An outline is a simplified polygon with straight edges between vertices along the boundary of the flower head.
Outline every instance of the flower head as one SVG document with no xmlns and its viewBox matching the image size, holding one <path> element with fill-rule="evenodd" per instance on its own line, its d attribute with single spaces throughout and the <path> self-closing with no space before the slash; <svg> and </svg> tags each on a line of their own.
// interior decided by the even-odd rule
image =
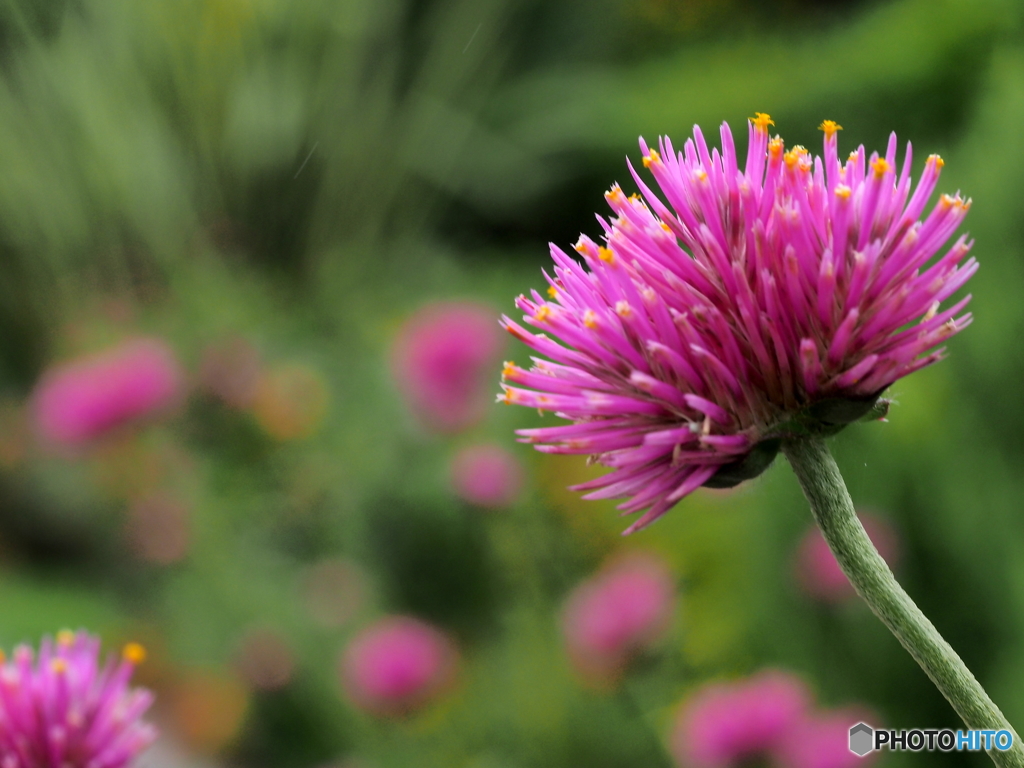
<svg viewBox="0 0 1024 768">
<path fill-rule="evenodd" d="M 517 457 L 499 445 L 480 444 L 469 446 L 459 451 L 452 460 L 450 472 L 452 485 L 458 495 L 472 504 L 487 508 L 499 508 L 506 507 L 513 503 L 521 492 L 523 483 L 523 470 Z"/>
<path fill-rule="evenodd" d="M 485 412 L 487 396 L 486 381 L 490 367 L 498 360 L 502 341 L 491 312 L 484 307 L 472 303 L 450 302 L 429 305 L 411 317 L 399 333 L 392 351 L 392 368 L 397 383 L 413 411 L 426 426 L 438 432 L 447 433 L 458 432 L 476 423 Z"/>
<path fill-rule="evenodd" d="M 345 649 L 341 662 L 343 683 L 351 699 L 359 708 L 376 715 L 400 716 L 421 708 L 441 692 L 452 680 L 457 658 L 454 646 L 439 630 L 416 619 L 396 616 L 383 619 L 360 632 Z"/>
<path fill-rule="evenodd" d="M 773 460 L 782 436 L 828 431 L 880 410 L 879 396 L 892 382 L 943 357 L 942 343 L 969 323 L 970 315 L 961 313 L 970 296 L 945 309 L 941 305 L 977 271 L 974 259 L 964 260 L 972 244 L 963 235 L 938 260 L 931 261 L 963 220 L 971 201 L 944 194 L 921 221 L 944 162 L 936 155 L 929 157 L 915 189 L 910 188 L 911 145 L 898 169 L 894 134 L 883 157 L 858 148 L 843 164 L 838 157 L 836 123 L 825 121 L 823 158 L 797 145 L 786 151 L 781 138 L 769 138 L 770 117 L 760 114 L 750 122 L 747 163 L 740 169 L 729 126 L 721 126 L 721 150 L 709 148 L 698 127 L 679 153 L 665 137 L 654 150 L 641 140 L 644 166 L 653 174 L 660 196 L 629 166 L 641 194 L 627 196 L 617 184 L 605 195 L 615 217 L 599 220 L 604 232 L 601 244 L 584 235 L 575 246 L 583 265 L 552 244 L 554 271 L 546 297 L 535 291 L 516 300 L 536 334 L 506 317 L 504 327 L 541 355 L 530 369 L 505 365 L 502 401 L 555 412 L 572 424 L 519 431 L 523 439 L 545 452 L 590 454 L 614 471 L 575 488 L 592 492 L 586 498 L 625 498 L 624 513 L 646 512 L 629 530 L 649 524 L 702 484 L 725 488 L 760 473 Z"/>
<path fill-rule="evenodd" d="M 671 749 L 679 764 L 688 768 L 730 768 L 743 764 L 747 759 L 770 756 L 784 744 L 789 734 L 804 721 L 810 706 L 810 697 L 803 683 L 796 677 L 780 671 L 768 670 L 742 681 L 709 685 L 698 691 L 687 703 L 681 711 L 670 738 Z"/>
<path fill-rule="evenodd" d="M 675 600 L 675 586 L 669 569 L 659 558 L 649 554 L 633 554 L 614 561 L 574 590 L 567 601 L 563 614 L 563 630 L 570 659 L 582 676 L 597 683 L 614 681 L 634 655 L 656 641 L 667 628 L 672 616 Z"/>
<path fill-rule="evenodd" d="M 18 646 L 0 669 L 0 765 L 4 768 L 121 768 L 131 765 L 137 755 L 155 740 L 156 730 L 141 718 L 152 702 L 152 696 L 148 691 L 128 687 L 133 668 L 144 658 L 144 650 L 136 644 L 127 644 L 120 660 L 109 659 L 100 666 L 100 640 L 83 632 L 65 632 L 58 633 L 56 643 L 45 637 L 37 657 L 29 646 Z"/>
<path fill-rule="evenodd" d="M 34 396 L 34 415 L 41 435 L 50 443 L 72 447 L 84 444 L 126 423 L 166 409 L 178 399 L 183 385 L 183 376 L 172 351 L 164 341 L 151 338 L 139 338 L 127 341 L 109 350 L 59 366 L 46 373 L 37 386 Z"/>
</svg>

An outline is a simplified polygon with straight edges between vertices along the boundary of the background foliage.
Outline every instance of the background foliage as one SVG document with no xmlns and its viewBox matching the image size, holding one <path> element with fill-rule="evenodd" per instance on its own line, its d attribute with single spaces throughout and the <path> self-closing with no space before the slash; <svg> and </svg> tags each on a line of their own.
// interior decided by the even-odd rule
<svg viewBox="0 0 1024 768">
<path fill-rule="evenodd" d="M 428 434 L 406 412 L 389 374 L 388 350 L 405 317 L 431 300 L 470 298 L 508 312 L 514 295 L 540 284 L 549 239 L 565 245 L 596 228 L 592 215 L 612 180 L 627 181 L 623 156 L 637 157 L 636 136 L 674 135 L 768 110 L 786 141 L 817 147 L 822 117 L 842 123 L 841 145 L 883 147 L 890 129 L 915 142 L 918 167 L 930 151 L 947 159 L 942 186 L 974 197 L 969 223 L 983 268 L 971 285 L 976 324 L 953 342 L 950 360 L 899 383 L 888 423 L 853 426 L 833 442 L 855 500 L 892 523 L 902 540 L 901 581 L 984 682 L 1012 722 L 1024 723 L 1024 405 L 1022 197 L 1024 180 L 1024 49 L 1020 4 L 1008 0 L 851 2 L 720 0 L 305 0 L 2 0 L 0 23 L 0 638 L 5 646 L 71 625 L 101 631 L 109 641 L 138 636 L 152 651 L 141 678 L 158 692 L 167 741 L 161 759 L 249 766 L 670 766 L 664 736 L 678 701 L 704 681 L 777 665 L 802 673 L 826 705 L 861 702 L 894 727 L 955 725 L 955 717 L 910 659 L 861 604 L 822 606 L 800 593 L 793 578 L 793 552 L 811 517 L 785 462 L 736 493 L 697 493 L 651 529 L 622 541 L 612 504 L 581 501 L 562 487 L 589 472 L 580 460 L 537 456 L 512 443 L 511 429 L 533 423 L 532 415 L 495 407 L 472 433 L 449 439 Z M 75 456 L 52 456 L 34 444 L 24 402 L 46 366 L 139 332 L 168 338 L 196 383 L 195 392 L 173 417 Z M 568 591 L 613 552 L 631 548 L 658 551 L 673 565 L 680 584 L 679 615 L 666 642 L 614 691 L 591 691 L 572 676 L 559 637 L 558 612 Z M 355 711 L 340 694 L 335 661 L 347 638 L 375 615 L 413 611 L 455 632 L 465 659 L 457 691 L 418 717 L 383 724 Z M 269 366 L 300 367 L 325 406 L 286 434 L 203 395 L 199 374 L 206 347 L 243 338 Z M 527 490 L 514 508 L 487 514 L 458 501 L 447 483 L 447 460 L 465 442 L 485 438 L 515 449 L 528 470 Z M 134 555 L 125 532 L 131 500 L 152 490 L 170 494 L 187 509 L 187 554 L 161 566 Z M 317 623 L 302 598 L 313 567 L 335 557 L 358 564 L 362 597 L 338 626 Z M 239 671 L 247 636 L 272 631 L 295 661 L 288 685 L 265 692 Z M 985 764 L 966 755 L 889 756 L 883 764 Z"/>
</svg>

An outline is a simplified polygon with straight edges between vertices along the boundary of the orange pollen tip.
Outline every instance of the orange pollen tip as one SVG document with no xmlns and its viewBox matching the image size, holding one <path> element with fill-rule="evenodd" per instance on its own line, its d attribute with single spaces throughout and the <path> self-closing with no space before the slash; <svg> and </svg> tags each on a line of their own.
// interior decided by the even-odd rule
<svg viewBox="0 0 1024 768">
<path fill-rule="evenodd" d="M 943 159 L 937 154 L 933 154 L 928 157 L 927 161 L 930 163 L 934 163 L 937 169 L 941 169 L 945 164 Z"/>
<path fill-rule="evenodd" d="M 627 301 L 622 300 L 616 303 L 615 308 L 616 313 L 622 318 L 628 318 L 632 313 L 632 309 Z"/>
<path fill-rule="evenodd" d="M 645 168 L 650 168 L 652 165 L 660 162 L 660 157 L 659 153 L 655 150 L 651 149 L 648 155 L 643 157 L 642 162 Z"/>
<path fill-rule="evenodd" d="M 598 255 L 601 260 L 609 264 L 612 264 L 614 260 L 614 256 L 613 252 L 609 249 L 603 246 L 598 248 Z"/>
<path fill-rule="evenodd" d="M 145 661 L 147 653 L 144 647 L 140 644 L 136 642 L 129 642 L 123 647 L 122 654 L 123 659 L 134 665 L 138 665 Z"/>
<path fill-rule="evenodd" d="M 832 120 L 823 120 L 818 129 L 822 131 L 826 134 L 826 137 L 831 137 L 838 131 L 843 129 L 841 125 Z"/>
<path fill-rule="evenodd" d="M 769 153 L 774 158 L 778 158 L 783 153 L 784 147 L 784 142 L 780 137 L 776 137 L 769 142 Z"/>
<path fill-rule="evenodd" d="M 56 636 L 57 643 L 62 646 L 69 646 L 73 643 L 75 636 L 74 632 L 66 629 L 59 631 Z"/>
<path fill-rule="evenodd" d="M 513 361 L 505 361 L 503 365 L 502 377 L 505 378 L 511 377 L 515 373 L 516 367 Z"/>
<path fill-rule="evenodd" d="M 797 145 L 784 154 L 784 160 L 788 167 L 792 168 L 795 165 L 807 154 L 807 150 L 803 146 Z"/>
<path fill-rule="evenodd" d="M 621 188 L 618 184 L 614 184 L 605 194 L 605 197 L 610 200 L 619 200 L 622 196 L 622 192 Z"/>
<path fill-rule="evenodd" d="M 954 199 L 947 194 L 941 194 L 939 202 L 944 207 L 951 207 L 954 203 Z"/>
<path fill-rule="evenodd" d="M 631 201 L 635 202 L 640 200 L 640 197 L 638 193 L 633 193 L 627 198 Z"/>
<path fill-rule="evenodd" d="M 698 169 L 694 174 L 694 177 L 699 181 L 703 182 L 707 180 L 708 176 L 707 172 L 702 169 Z"/>
<path fill-rule="evenodd" d="M 580 253 L 585 253 L 587 250 L 587 246 L 581 239 L 573 246 L 576 251 Z"/>
<path fill-rule="evenodd" d="M 850 187 L 844 184 L 840 184 L 835 187 L 834 193 L 836 197 L 845 200 L 849 198 L 852 192 Z"/>
<path fill-rule="evenodd" d="M 58 658 L 52 660 L 50 665 L 53 672 L 57 674 L 64 674 L 67 670 L 67 661 L 62 658 Z"/>
<path fill-rule="evenodd" d="M 551 313 L 550 308 L 546 305 L 542 305 L 538 307 L 534 315 L 534 319 L 540 322 L 546 321 L 549 317 Z"/>
<path fill-rule="evenodd" d="M 671 233 L 672 230 L 668 224 L 664 222 L 660 222 L 660 227 L 666 232 Z"/>
<path fill-rule="evenodd" d="M 595 329 L 597 326 L 597 317 L 595 313 L 591 310 L 586 310 L 583 316 L 583 322 L 584 326 L 590 329 Z"/>
<path fill-rule="evenodd" d="M 750 120 L 757 130 L 766 133 L 769 125 L 774 126 L 774 122 L 767 113 L 755 112 L 755 116 L 753 118 L 749 118 Z"/>
<path fill-rule="evenodd" d="M 871 166 L 876 178 L 880 178 L 892 169 L 890 165 L 884 158 L 879 158 L 871 163 Z"/>
<path fill-rule="evenodd" d="M 547 289 L 547 293 L 549 297 L 554 298 L 558 297 L 557 296 L 557 291 L 554 286 L 549 286 Z"/>
<path fill-rule="evenodd" d="M 858 157 L 858 151 L 854 151 L 849 154 L 848 159 L 850 161 L 855 161 Z"/>
</svg>

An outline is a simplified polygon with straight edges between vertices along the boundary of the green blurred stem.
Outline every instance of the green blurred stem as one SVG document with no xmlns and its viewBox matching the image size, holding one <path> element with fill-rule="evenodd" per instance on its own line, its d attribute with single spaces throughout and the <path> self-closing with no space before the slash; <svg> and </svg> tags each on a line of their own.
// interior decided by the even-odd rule
<svg viewBox="0 0 1024 768">
<path fill-rule="evenodd" d="M 995 765 L 1017 768 L 1024 768 L 1024 748 L 1015 731 L 961 659 L 901 587 L 873 545 L 855 513 L 853 504 L 838 467 L 821 437 L 804 437 L 784 441 L 782 449 L 794 470 L 809 502 L 815 519 L 842 569 L 863 599 L 910 653 L 964 721 L 969 728 L 983 730 L 1007 730 L 1013 733 L 1013 745 L 1008 751 L 988 750 Z M 918 728 L 928 724 L 911 724 Z"/>
</svg>

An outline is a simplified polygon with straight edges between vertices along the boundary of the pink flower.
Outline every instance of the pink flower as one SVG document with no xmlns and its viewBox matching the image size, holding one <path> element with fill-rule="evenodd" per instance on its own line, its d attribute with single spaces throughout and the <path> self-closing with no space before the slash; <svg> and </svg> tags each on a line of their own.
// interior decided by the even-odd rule
<svg viewBox="0 0 1024 768">
<path fill-rule="evenodd" d="M 662 560 L 652 554 L 634 553 L 610 563 L 594 576 L 577 587 L 570 595 L 565 606 L 562 623 L 568 654 L 575 668 L 584 678 L 596 683 L 614 682 L 634 656 L 658 640 L 670 624 L 675 604 L 675 588 L 671 573 Z"/>
<path fill-rule="evenodd" d="M 136 644 L 126 645 L 120 661 L 109 659 L 101 668 L 99 660 L 100 640 L 82 632 L 65 632 L 58 633 L 56 644 L 44 638 L 37 660 L 29 646 L 19 646 L 0 670 L 0 765 L 6 768 L 121 768 L 131 765 L 140 752 L 156 739 L 156 729 L 140 719 L 152 702 L 152 696 L 147 690 L 130 688 L 128 682 L 134 668 L 144 657 L 144 650 Z"/>
<path fill-rule="evenodd" d="M 777 751 L 778 764 L 787 768 L 852 768 L 870 764 L 878 756 L 878 752 L 871 752 L 862 759 L 849 750 L 849 728 L 861 722 L 876 722 L 871 714 L 859 709 L 842 710 L 813 714 L 791 729 Z"/>
<path fill-rule="evenodd" d="M 721 126 L 722 151 L 709 149 L 699 128 L 678 154 L 666 137 L 653 151 L 641 140 L 644 166 L 652 172 L 664 201 L 630 168 L 641 194 L 627 197 L 617 184 L 605 196 L 616 217 L 602 221 L 603 245 L 583 235 L 576 245 L 583 265 L 552 244 L 555 267 L 546 298 L 535 291 L 516 300 L 537 335 L 506 317 L 504 327 L 550 361 L 538 359 L 530 370 L 506 364 L 501 401 L 552 411 L 572 424 L 520 430 L 522 438 L 544 452 L 590 454 L 614 471 L 575 488 L 591 492 L 586 498 L 627 498 L 620 508 L 629 513 L 646 512 L 626 532 L 648 525 L 702 484 L 725 488 L 762 472 L 776 455 L 781 436 L 832 431 L 873 412 L 880 394 L 896 380 L 943 357 L 942 343 L 969 324 L 970 314 L 960 314 L 970 297 L 942 310 L 942 305 L 978 268 L 973 258 L 961 264 L 972 245 L 963 235 L 939 260 L 929 263 L 963 220 L 971 201 L 942 194 L 929 216 L 920 220 L 938 179 L 943 160 L 932 154 L 912 195 L 909 144 L 901 170 L 896 167 L 897 139 L 892 135 L 884 157 L 866 155 L 863 146 L 840 163 L 834 121 L 824 121 L 824 156 L 818 158 L 799 145 L 786 152 L 781 138 L 768 139 L 769 116 L 758 114 L 749 125 L 749 152 L 741 170 L 728 125 Z"/>
<path fill-rule="evenodd" d="M 498 358 L 502 342 L 491 312 L 485 307 L 470 303 L 434 303 L 419 311 L 408 320 L 395 341 L 392 356 L 393 374 L 410 407 L 427 427 L 438 432 L 451 433 L 460 431 L 478 422 L 486 408 L 488 371 Z"/>
<path fill-rule="evenodd" d="M 383 716 L 401 716 L 421 708 L 437 696 L 452 682 L 457 661 L 457 655 L 453 645 L 439 630 L 414 618 L 395 616 L 383 619 L 361 631 L 346 648 L 341 660 L 341 672 L 344 686 L 354 705 L 372 714 Z"/>
<path fill-rule="evenodd" d="M 838 602 L 854 596 L 855 592 L 831 551 L 820 530 L 816 525 L 811 525 L 801 540 L 797 553 L 796 572 L 798 582 L 804 591 L 811 596 L 826 602 Z M 898 542 L 894 531 L 886 522 L 872 515 L 860 513 L 860 518 L 871 540 L 883 558 L 892 568 L 898 560 Z"/>
<path fill-rule="evenodd" d="M 740 682 L 710 684 L 692 696 L 681 711 L 670 737 L 671 752 L 679 764 L 687 768 L 729 768 L 740 765 L 746 760 L 772 755 L 785 741 L 790 733 L 804 721 L 810 702 L 810 697 L 803 683 L 795 676 L 779 671 L 767 670 Z"/>
<path fill-rule="evenodd" d="M 499 508 L 511 505 L 521 493 L 523 481 L 523 471 L 518 459 L 504 448 L 496 445 L 485 444 L 468 446 L 457 453 L 451 462 L 451 482 L 456 493 L 468 502 L 482 507 Z"/>
<path fill-rule="evenodd" d="M 172 351 L 165 342 L 154 338 L 136 338 L 122 343 L 111 349 L 58 366 L 45 373 L 33 394 L 35 420 L 42 436 L 50 443 L 72 447 L 84 444 L 124 424 L 165 410 L 177 400 L 182 390 L 182 374 Z"/>
</svg>

